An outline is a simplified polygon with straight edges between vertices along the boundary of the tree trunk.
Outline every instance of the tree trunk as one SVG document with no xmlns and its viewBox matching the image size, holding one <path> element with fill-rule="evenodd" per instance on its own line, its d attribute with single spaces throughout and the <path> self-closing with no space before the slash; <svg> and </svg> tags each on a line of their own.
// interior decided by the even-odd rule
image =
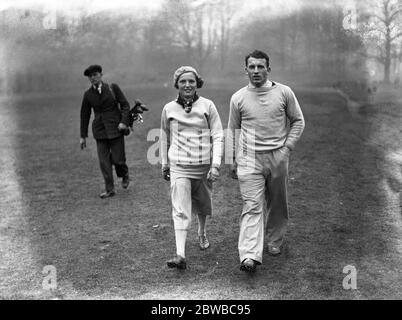
<svg viewBox="0 0 402 320">
<path fill-rule="evenodd" d="M 386 39 L 385 48 L 385 52 L 384 71 L 384 82 L 388 84 L 389 82 L 390 84 L 390 77 L 391 57 L 391 40 L 390 31 L 388 27 L 387 29 Z"/>
<path fill-rule="evenodd" d="M 225 46 L 226 42 L 226 33 L 224 21 L 224 17 L 221 17 L 221 30 L 220 49 L 220 70 L 223 71 L 225 66 L 226 50 Z"/>
</svg>

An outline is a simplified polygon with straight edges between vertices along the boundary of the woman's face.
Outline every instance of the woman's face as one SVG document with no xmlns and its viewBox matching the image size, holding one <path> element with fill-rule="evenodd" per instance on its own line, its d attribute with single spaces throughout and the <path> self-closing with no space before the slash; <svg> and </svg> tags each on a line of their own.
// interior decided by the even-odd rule
<svg viewBox="0 0 402 320">
<path fill-rule="evenodd" d="M 179 79 L 178 82 L 178 88 L 180 96 L 184 98 L 192 98 L 194 95 L 196 90 L 197 82 L 194 73 L 190 72 L 185 72 L 187 73 L 182 74 Z"/>
</svg>

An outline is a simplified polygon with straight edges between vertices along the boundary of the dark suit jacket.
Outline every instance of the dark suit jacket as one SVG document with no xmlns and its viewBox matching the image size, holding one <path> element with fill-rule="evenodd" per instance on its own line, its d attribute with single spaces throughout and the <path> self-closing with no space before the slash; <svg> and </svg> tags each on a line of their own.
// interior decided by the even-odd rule
<svg viewBox="0 0 402 320">
<path fill-rule="evenodd" d="M 95 117 L 92 123 L 92 131 L 95 139 L 113 139 L 121 136 L 122 134 L 118 129 L 118 125 L 120 122 L 128 125 L 128 118 L 130 107 L 128 102 L 121 90 L 117 84 L 112 84 L 116 100 L 114 99 L 109 86 L 107 83 L 102 83 L 102 92 L 101 94 L 91 86 L 84 94 L 81 109 L 81 122 L 80 129 L 82 138 L 88 137 L 88 127 L 91 114 L 91 109 L 93 109 Z M 117 101 L 120 105 L 120 109 L 119 109 Z"/>
</svg>

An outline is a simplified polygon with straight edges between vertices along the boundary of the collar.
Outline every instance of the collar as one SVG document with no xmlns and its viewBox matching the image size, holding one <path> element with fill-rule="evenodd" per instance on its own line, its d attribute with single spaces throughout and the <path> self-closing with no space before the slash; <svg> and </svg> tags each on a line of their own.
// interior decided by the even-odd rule
<svg viewBox="0 0 402 320">
<path fill-rule="evenodd" d="M 92 87 L 93 89 L 99 91 L 97 90 L 102 89 L 103 82 L 100 82 L 99 86 L 97 87 L 94 85 L 92 85 Z"/>
<path fill-rule="evenodd" d="M 193 99 L 187 102 L 187 101 L 180 96 L 180 93 L 178 96 L 176 100 L 176 102 L 182 106 L 186 112 L 187 113 L 189 113 L 191 110 L 194 103 L 195 102 L 199 99 L 199 97 L 197 93 L 195 93 Z"/>
<path fill-rule="evenodd" d="M 274 82 L 267 79 L 267 81 L 260 87 L 258 88 L 269 88 L 274 86 L 275 84 Z M 253 89 L 259 89 L 255 86 L 250 82 L 249 81 L 248 88 Z"/>
</svg>

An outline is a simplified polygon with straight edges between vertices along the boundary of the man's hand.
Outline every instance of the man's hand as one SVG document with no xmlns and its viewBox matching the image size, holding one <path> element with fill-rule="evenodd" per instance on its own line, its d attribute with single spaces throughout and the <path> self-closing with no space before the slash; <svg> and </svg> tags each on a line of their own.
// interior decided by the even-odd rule
<svg viewBox="0 0 402 320">
<path fill-rule="evenodd" d="M 162 169 L 162 174 L 163 178 L 167 181 L 170 181 L 170 167 L 168 166 L 163 166 Z"/>
<path fill-rule="evenodd" d="M 290 155 L 291 150 L 290 148 L 286 146 L 282 146 L 282 147 L 278 149 L 280 153 L 282 153 L 285 157 L 289 157 Z"/>
<path fill-rule="evenodd" d="M 80 138 L 80 147 L 82 151 L 84 148 L 86 148 L 86 139 L 84 138 Z"/>
<path fill-rule="evenodd" d="M 230 170 L 232 180 L 233 179 L 238 179 L 237 172 L 237 163 L 235 160 L 232 165 L 231 163 Z"/>
<path fill-rule="evenodd" d="M 212 183 L 216 181 L 219 177 L 220 175 L 219 170 L 215 167 L 211 167 L 207 175 L 207 180 Z"/>
<path fill-rule="evenodd" d="M 119 131 L 124 131 L 128 129 L 128 127 L 123 123 L 119 123 L 118 128 Z"/>
</svg>

